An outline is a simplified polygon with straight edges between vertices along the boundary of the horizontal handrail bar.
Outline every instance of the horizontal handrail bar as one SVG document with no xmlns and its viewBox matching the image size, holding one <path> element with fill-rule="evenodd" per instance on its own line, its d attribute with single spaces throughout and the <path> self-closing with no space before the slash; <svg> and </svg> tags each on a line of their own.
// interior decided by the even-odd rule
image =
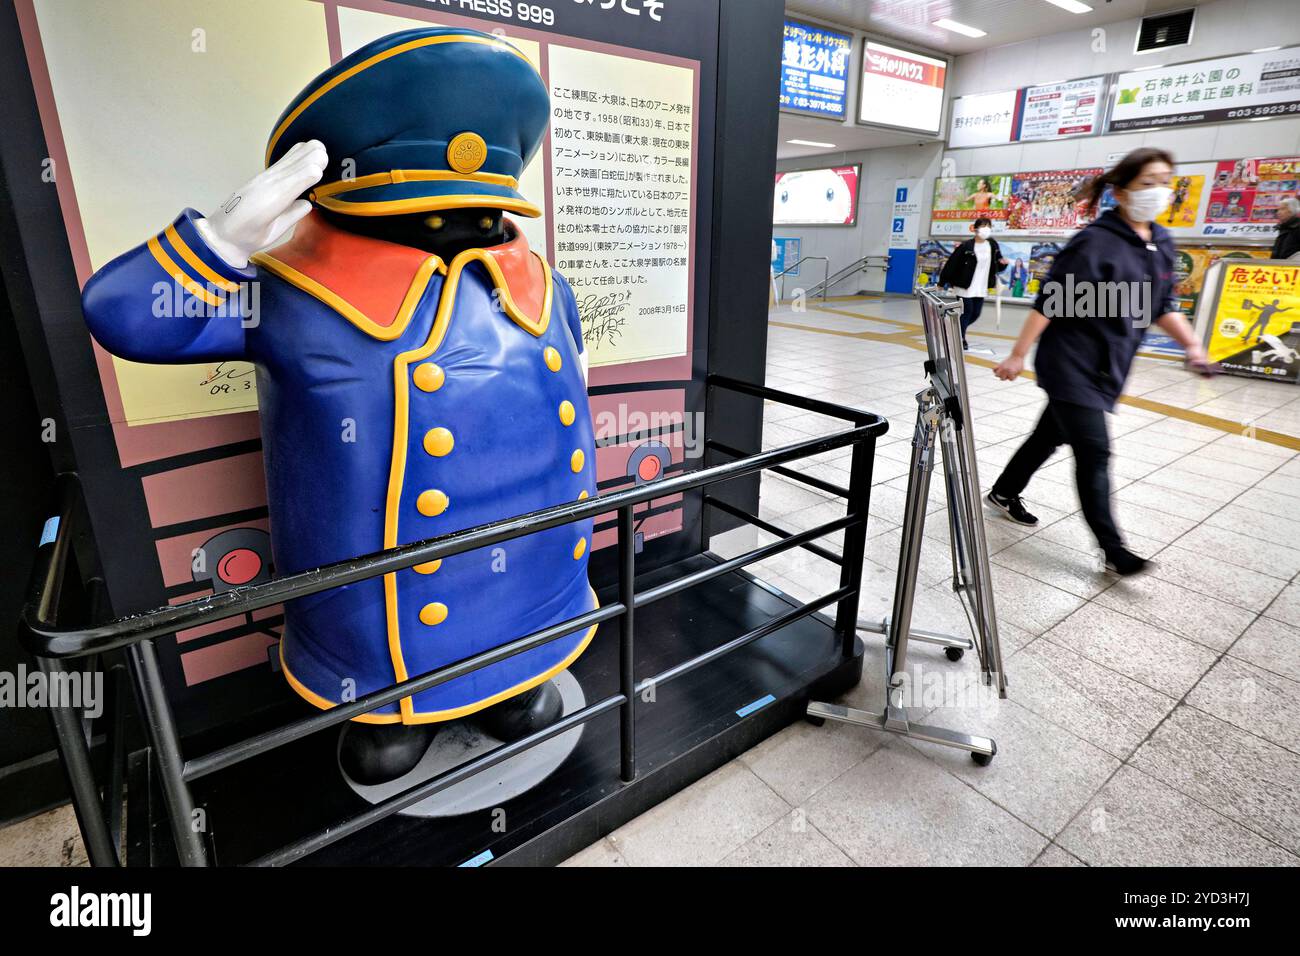
<svg viewBox="0 0 1300 956">
<path fill-rule="evenodd" d="M 790 538 L 793 533 L 769 522 L 747 511 L 722 500 L 706 495 L 703 504 L 715 507 L 780 538 Z M 842 556 L 813 543 L 804 543 L 800 547 L 836 565 L 842 565 L 843 561 Z"/>
<path fill-rule="evenodd" d="M 634 605 L 638 608 L 706 581 L 799 546 L 813 539 L 842 529 L 861 520 L 846 516 L 762 546 L 708 568 L 702 569 L 659 586 L 637 593 Z"/>
<path fill-rule="evenodd" d="M 442 773 L 381 802 L 360 814 L 341 821 L 308 837 L 258 859 L 251 865 L 276 866 L 294 862 L 451 786 L 573 728 L 620 706 L 626 701 L 622 694 L 615 694 L 571 714 L 550 726 Z M 637 694 L 666 683 L 812 614 L 852 593 L 853 589 L 845 587 L 790 611 L 728 642 L 637 684 Z"/>
<path fill-rule="evenodd" d="M 770 469 L 773 473 L 782 475 L 791 479 L 826 492 L 837 497 L 847 498 L 850 494 L 848 489 L 817 477 L 806 475 L 784 466 L 774 466 Z M 750 454 L 726 444 L 709 439 L 705 444 L 707 448 L 721 452 L 735 458 L 742 458 Z"/>
<path fill-rule="evenodd" d="M 814 260 L 829 262 L 829 258 L 825 256 L 813 255 L 809 255 L 801 258 L 795 263 L 773 276 L 774 279 L 783 277 L 797 268 L 807 261 Z"/>
<path fill-rule="evenodd" d="M 770 400 L 830 417 L 834 417 L 857 424 L 876 423 L 884 426 L 877 434 L 884 434 L 888 427 L 888 421 L 880 416 L 847 406 L 822 400 L 799 395 L 718 375 L 709 375 L 706 381 L 709 385 L 726 388 L 740 393 Z M 811 457 L 812 453 L 798 457 Z M 771 465 L 764 465 L 765 470 Z"/>
<path fill-rule="evenodd" d="M 770 619 L 762 625 L 707 652 L 673 666 L 658 674 L 640 681 L 637 686 L 637 695 L 642 694 L 653 687 L 660 687 L 675 679 L 764 637 L 851 595 L 856 589 L 847 585 L 800 606 L 780 616 Z"/>
<path fill-rule="evenodd" d="M 700 469 L 615 493 L 568 503 L 281 577 L 265 582 L 83 628 L 61 628 L 53 622 L 53 603 L 40 598 L 24 608 L 20 629 L 24 645 L 35 655 L 47 657 L 77 657 L 111 650 L 331 589 L 595 516 L 610 511 L 762 471 L 766 468 L 848 445 L 884 433 L 888 423 L 878 416 L 857 414 L 852 417 L 866 420 L 857 427 L 762 453 L 743 460 Z M 42 559 L 39 551 L 34 578 L 47 582 L 56 565 L 52 559 L 56 546 Z M 732 389 L 746 384 L 729 380 L 716 383 Z M 837 409 L 833 414 L 843 418 L 848 410 Z"/>
<path fill-rule="evenodd" d="M 197 779 L 252 757 L 415 694 L 463 676 L 555 640 L 565 635 L 620 616 L 626 610 L 623 604 L 615 602 L 552 625 L 510 642 L 363 696 L 355 701 L 339 705 L 257 736 L 187 761 L 182 774 L 187 781 Z"/>
<path fill-rule="evenodd" d="M 621 616 L 624 610 L 622 603 L 614 603 L 551 626 L 491 650 L 409 679 L 384 690 L 370 693 L 353 702 L 335 707 L 252 738 L 187 761 L 182 774 L 187 781 L 192 781 L 355 717 L 529 650 L 585 627 Z M 758 548 L 729 560 L 637 594 L 634 607 L 639 608 L 746 565 L 796 547 L 804 541 L 842 529 L 854 521 L 848 516 Z"/>
<path fill-rule="evenodd" d="M 564 717 L 555 723 L 515 742 L 498 747 L 479 757 L 457 766 L 380 802 L 360 814 L 345 819 L 310 836 L 253 861 L 252 866 L 276 866 L 293 862 L 367 827 L 457 783 L 605 713 L 621 705 L 625 699 L 622 694 L 615 694 Z"/>
</svg>

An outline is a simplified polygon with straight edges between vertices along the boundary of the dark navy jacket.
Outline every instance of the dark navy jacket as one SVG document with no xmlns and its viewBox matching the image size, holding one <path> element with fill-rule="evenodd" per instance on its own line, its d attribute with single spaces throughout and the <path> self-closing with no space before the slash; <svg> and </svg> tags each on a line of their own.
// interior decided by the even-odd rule
<svg viewBox="0 0 1300 956">
<path fill-rule="evenodd" d="M 975 249 L 975 239 L 971 238 L 959 244 L 947 260 L 941 270 L 939 280 L 940 284 L 960 289 L 968 289 L 974 278 L 978 265 Z M 990 247 L 991 256 L 987 278 L 987 287 L 989 291 L 995 290 L 997 277 L 1003 267 L 1000 263 L 1001 257 L 1001 250 L 996 240 L 990 237 L 987 241 Z"/>
<path fill-rule="evenodd" d="M 1075 235 L 1057 257 L 1033 305 L 1051 321 L 1039 340 L 1034 365 L 1039 385 L 1055 400 L 1110 411 L 1119 397 L 1146 328 L 1161 315 L 1176 310 L 1173 299 L 1175 248 L 1168 231 L 1152 222 L 1152 243 L 1145 242 L 1111 209 Z M 1138 296 L 1129 295 L 1135 284 L 1143 290 Z M 1098 288 L 1097 282 L 1124 284 Z"/>
</svg>

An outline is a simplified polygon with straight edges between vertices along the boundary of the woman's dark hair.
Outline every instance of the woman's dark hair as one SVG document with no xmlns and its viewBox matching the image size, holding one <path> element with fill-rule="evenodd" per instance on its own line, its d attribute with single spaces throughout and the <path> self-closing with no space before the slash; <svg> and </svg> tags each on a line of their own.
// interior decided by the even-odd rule
<svg viewBox="0 0 1300 956">
<path fill-rule="evenodd" d="M 1150 163 L 1159 161 L 1174 166 L 1174 160 L 1170 152 L 1149 146 L 1130 151 L 1116 165 L 1099 176 L 1093 178 L 1083 187 L 1082 196 L 1087 202 L 1087 211 L 1090 216 L 1095 215 L 1099 203 L 1107 186 L 1124 188 L 1141 174 L 1142 170 Z"/>
<path fill-rule="evenodd" d="M 987 226 L 991 228 L 991 220 L 987 217 L 980 217 L 973 221 L 973 228 L 979 229 L 982 226 Z"/>
</svg>

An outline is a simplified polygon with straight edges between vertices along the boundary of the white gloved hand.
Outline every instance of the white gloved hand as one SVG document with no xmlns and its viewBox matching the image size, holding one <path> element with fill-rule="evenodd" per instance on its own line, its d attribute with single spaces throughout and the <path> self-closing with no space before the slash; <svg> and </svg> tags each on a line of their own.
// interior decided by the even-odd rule
<svg viewBox="0 0 1300 956">
<path fill-rule="evenodd" d="M 196 227 L 208 246 L 233 268 L 244 268 L 253 254 L 272 245 L 311 210 L 311 202 L 296 197 L 320 180 L 328 163 L 328 153 L 321 142 L 314 140 L 295 144 L 282 158 L 237 190 L 209 218 L 196 220 Z"/>
</svg>

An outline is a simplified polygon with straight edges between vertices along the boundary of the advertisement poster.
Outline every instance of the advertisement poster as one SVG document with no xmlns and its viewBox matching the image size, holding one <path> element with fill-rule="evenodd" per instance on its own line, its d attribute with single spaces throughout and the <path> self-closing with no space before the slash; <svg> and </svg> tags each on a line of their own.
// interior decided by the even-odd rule
<svg viewBox="0 0 1300 956">
<path fill-rule="evenodd" d="M 1219 362 L 1225 372 L 1294 383 L 1300 378 L 1300 266 L 1281 264 L 1224 264 L 1221 273 L 1221 293 L 1211 316 L 1208 329 L 1203 332 L 1206 350 L 1211 361 Z"/>
<path fill-rule="evenodd" d="M 1014 140 L 1017 123 L 1020 113 L 1021 91 L 985 93 L 958 97 L 952 100 L 948 144 L 950 148 L 959 148 L 1008 143 Z"/>
<path fill-rule="evenodd" d="M 846 112 L 848 77 L 853 39 L 850 35 L 818 26 L 785 20 L 779 101 L 780 109 L 842 120 Z"/>
<path fill-rule="evenodd" d="M 1097 131 L 1100 118 L 1100 108 L 1104 98 L 1105 78 L 1100 76 L 1026 88 L 1023 92 L 1021 116 L 1017 140 L 1046 140 L 1069 136 L 1090 134 Z"/>
<path fill-rule="evenodd" d="M 1256 247 L 1197 247 L 1181 246 L 1176 249 L 1174 277 L 1175 281 L 1174 292 L 1177 309 L 1187 315 L 1195 315 L 1206 276 L 1211 266 L 1222 260 L 1245 259 L 1268 259 L 1269 249 Z"/>
<path fill-rule="evenodd" d="M 937 235 L 965 235 L 970 233 L 970 225 L 976 218 L 987 217 L 992 221 L 994 233 L 1005 231 L 1005 224 L 1012 187 L 1012 178 L 1009 174 L 942 178 L 936 179 L 931 215 L 931 232 Z"/>
<path fill-rule="evenodd" d="M 940 272 L 944 264 L 955 248 L 958 242 L 927 239 L 920 243 L 918 249 L 916 286 L 921 287 L 933 288 L 937 286 Z"/>
<path fill-rule="evenodd" d="M 1008 264 L 999 268 L 997 274 L 1003 297 L 1015 300 L 1032 300 L 1038 291 L 1039 281 L 1034 277 L 1031 265 L 1032 261 L 1033 246 L 1030 242 L 1016 241 L 1003 241 L 999 243 L 1002 257 L 1008 260 Z"/>
<path fill-rule="evenodd" d="M 859 122 L 936 134 L 940 132 L 947 65 L 944 60 L 864 40 L 858 116 Z"/>
<path fill-rule="evenodd" d="M 1101 173 L 1103 169 L 1099 168 L 1021 173 L 1014 176 L 1005 229 L 1008 234 L 1070 234 L 1089 222 L 1081 191 L 1088 181 Z"/>
<path fill-rule="evenodd" d="M 772 243 L 772 256 L 771 263 L 773 275 L 781 275 L 798 276 L 801 268 L 798 264 L 801 257 L 801 240 L 796 237 L 774 237 Z"/>
<path fill-rule="evenodd" d="M 1295 115 L 1300 111 L 1300 47 L 1216 58 L 1119 74 L 1108 129 L 1112 132 L 1153 127 L 1161 128 Z"/>
<path fill-rule="evenodd" d="M 931 232 L 936 235 L 964 235 L 975 219 L 984 216 L 991 220 L 994 234 L 1000 236 L 1069 235 L 1088 222 L 1083 201 L 1076 197 L 1088 180 L 1102 172 L 1099 167 L 998 175 L 958 177 L 937 180 L 932 208 Z"/>
<path fill-rule="evenodd" d="M 856 218 L 860 165 L 850 165 L 778 172 L 775 178 L 773 221 L 775 225 L 853 225 Z"/>
<path fill-rule="evenodd" d="M 1300 185 L 1300 157 L 1278 157 L 1274 158 L 1229 160 L 1215 163 L 1204 220 L 1203 235 L 1272 238 L 1275 232 L 1277 208 L 1283 198 L 1296 196 Z"/>
<path fill-rule="evenodd" d="M 1002 257 L 1010 260 L 1008 265 L 1001 267 L 998 276 L 1004 298 L 1030 302 L 1037 294 L 1063 243 L 1033 243 L 1013 240 L 999 242 Z M 954 251 L 960 241 L 927 239 L 919 243 L 916 285 L 926 287 L 938 287 L 940 273 L 944 264 Z"/>
</svg>

